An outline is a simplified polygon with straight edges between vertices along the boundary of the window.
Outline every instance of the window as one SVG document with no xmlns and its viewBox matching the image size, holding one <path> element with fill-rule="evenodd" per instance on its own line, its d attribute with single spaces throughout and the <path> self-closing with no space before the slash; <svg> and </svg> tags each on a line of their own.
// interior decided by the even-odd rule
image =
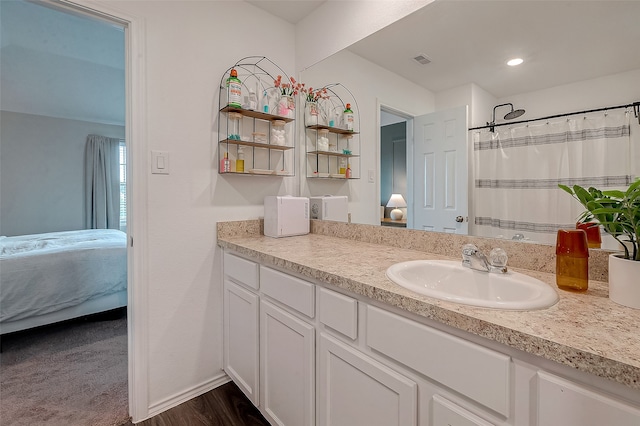
<svg viewBox="0 0 640 426">
<path fill-rule="evenodd" d="M 120 231 L 126 232 L 127 217 L 127 213 L 126 180 L 126 147 L 125 140 L 121 138 L 119 146 L 119 159 L 120 203 Z"/>
</svg>

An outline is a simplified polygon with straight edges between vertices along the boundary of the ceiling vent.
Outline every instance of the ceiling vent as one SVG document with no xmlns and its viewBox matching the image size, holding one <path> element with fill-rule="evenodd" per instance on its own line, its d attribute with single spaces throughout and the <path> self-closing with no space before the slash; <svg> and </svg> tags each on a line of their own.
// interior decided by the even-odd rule
<svg viewBox="0 0 640 426">
<path fill-rule="evenodd" d="M 423 54 L 419 54 L 419 55 L 413 58 L 416 62 L 422 65 L 425 65 L 430 63 L 431 61 L 431 59 L 427 56 Z"/>
</svg>

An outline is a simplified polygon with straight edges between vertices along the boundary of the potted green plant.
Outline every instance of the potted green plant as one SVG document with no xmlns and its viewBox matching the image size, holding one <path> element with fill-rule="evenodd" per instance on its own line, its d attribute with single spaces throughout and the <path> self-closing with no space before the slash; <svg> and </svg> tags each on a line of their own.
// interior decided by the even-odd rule
<svg viewBox="0 0 640 426">
<path fill-rule="evenodd" d="M 634 182 L 624 191 L 616 190 L 602 191 L 592 187 L 586 189 L 576 184 L 571 188 L 565 185 L 559 185 L 559 187 L 570 194 L 584 206 L 586 210 L 579 217 L 579 222 L 591 222 L 596 221 L 603 227 L 604 231 L 617 240 L 623 246 L 624 254 L 613 253 L 609 258 L 609 295 L 612 300 L 620 304 L 640 309 L 640 285 L 638 277 L 640 276 L 640 178 Z"/>
</svg>

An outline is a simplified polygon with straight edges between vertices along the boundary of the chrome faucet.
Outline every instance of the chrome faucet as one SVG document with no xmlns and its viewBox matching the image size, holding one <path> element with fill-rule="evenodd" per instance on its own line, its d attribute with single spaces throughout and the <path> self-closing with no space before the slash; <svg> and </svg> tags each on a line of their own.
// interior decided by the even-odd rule
<svg viewBox="0 0 640 426">
<path fill-rule="evenodd" d="M 491 251 L 489 261 L 487 258 L 474 244 L 465 244 L 462 249 L 462 265 L 471 269 L 486 272 L 506 273 L 507 269 L 506 265 L 508 260 L 508 256 L 504 250 L 500 248 L 495 248 Z"/>
</svg>

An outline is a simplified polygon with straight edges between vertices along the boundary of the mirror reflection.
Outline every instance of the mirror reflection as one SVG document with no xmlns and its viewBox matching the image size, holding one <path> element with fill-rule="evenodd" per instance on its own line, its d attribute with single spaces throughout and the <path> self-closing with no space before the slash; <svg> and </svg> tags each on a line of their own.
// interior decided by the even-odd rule
<svg viewBox="0 0 640 426">
<path fill-rule="evenodd" d="M 640 127 L 632 107 L 528 122 L 522 121 L 613 106 L 625 105 L 640 101 L 640 57 L 634 54 L 640 41 L 640 28 L 635 22 L 640 13 L 639 2 L 536 2 L 458 1 L 444 0 L 435 2 L 302 72 L 306 81 L 341 81 L 354 93 L 360 106 L 362 150 L 362 180 L 347 185 L 327 183 L 317 188 L 303 182 L 303 191 L 349 195 L 353 222 L 382 223 L 381 215 L 389 220 L 391 194 L 400 193 L 408 203 L 403 216 L 409 228 L 554 243 L 557 228 L 572 226 L 581 208 L 557 188 L 557 179 L 602 187 L 626 187 L 625 182 L 640 174 Z M 626 141 L 619 143 L 618 136 L 606 138 L 597 147 L 591 139 L 577 142 L 570 135 L 602 132 L 621 125 L 627 127 Z M 569 135 L 569 142 L 551 148 L 542 141 L 556 138 L 556 134 Z M 404 126 L 404 153 L 406 174 L 402 175 L 402 135 L 386 136 Z M 462 148 L 448 149 L 448 138 L 462 138 Z M 523 212 L 514 217 L 508 204 L 514 204 Z M 508 59 L 522 58 L 519 66 L 507 66 Z M 439 213 L 442 217 L 419 217 L 424 213 Z M 579 122 L 590 122 L 585 130 Z M 436 154 L 431 144 L 443 151 Z"/>
</svg>

